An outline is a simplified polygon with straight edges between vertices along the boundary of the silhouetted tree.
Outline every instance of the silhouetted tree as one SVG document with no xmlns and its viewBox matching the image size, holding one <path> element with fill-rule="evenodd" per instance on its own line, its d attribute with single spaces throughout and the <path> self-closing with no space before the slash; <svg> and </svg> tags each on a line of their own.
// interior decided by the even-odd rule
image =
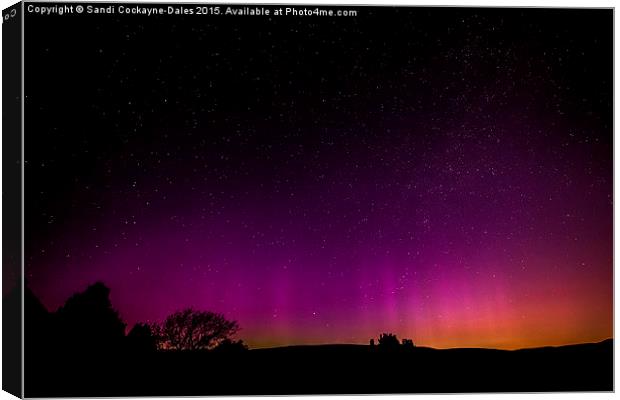
<svg viewBox="0 0 620 400">
<path fill-rule="evenodd" d="M 61 340 L 66 342 L 65 344 L 73 347 L 84 346 L 94 349 L 100 349 L 110 346 L 117 346 L 125 334 L 125 324 L 119 316 L 117 311 L 113 308 L 109 299 L 110 290 L 100 281 L 88 287 L 84 292 L 73 294 L 59 310 L 55 314 L 56 323 L 59 329 Z"/>
<path fill-rule="evenodd" d="M 375 342 L 374 338 L 371 338 L 370 341 L 370 346 L 374 348 L 375 344 Z"/>
<path fill-rule="evenodd" d="M 402 339 L 402 346 L 405 348 L 409 349 L 413 349 L 415 346 L 412 339 Z"/>
<path fill-rule="evenodd" d="M 48 326 L 50 322 L 50 314 L 44 306 L 27 285 L 25 286 L 24 297 L 24 311 L 25 335 L 33 338 L 43 336 L 47 334 Z"/>
<path fill-rule="evenodd" d="M 161 350 L 165 350 L 165 341 L 163 331 L 163 327 L 159 324 L 150 324 L 149 327 L 151 331 L 151 335 L 152 335 L 155 341 L 156 349 Z"/>
<path fill-rule="evenodd" d="M 29 357 L 36 354 L 49 347 L 55 345 L 52 329 L 52 316 L 40 301 L 34 294 L 28 286 L 25 286 L 24 291 L 24 345 L 25 356 Z"/>
<path fill-rule="evenodd" d="M 396 335 L 391 333 L 384 333 L 382 334 L 381 334 L 378 340 L 378 345 L 380 348 L 387 349 L 397 348 L 401 345 Z"/>
<path fill-rule="evenodd" d="M 212 349 L 238 331 L 239 327 L 236 321 L 229 321 L 221 314 L 205 311 L 198 311 L 191 308 L 188 308 L 181 311 L 176 312 L 167 317 L 161 327 L 160 338 L 160 348 L 175 350 L 201 350 Z"/>
<path fill-rule="evenodd" d="M 150 325 L 142 323 L 136 323 L 127 336 L 127 340 L 130 349 L 142 352 L 153 351 L 157 349 L 157 344 L 158 338 L 154 335 Z"/>
</svg>

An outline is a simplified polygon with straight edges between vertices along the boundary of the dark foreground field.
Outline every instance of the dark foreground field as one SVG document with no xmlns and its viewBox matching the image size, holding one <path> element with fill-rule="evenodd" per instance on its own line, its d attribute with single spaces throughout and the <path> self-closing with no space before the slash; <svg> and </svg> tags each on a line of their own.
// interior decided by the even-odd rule
<svg viewBox="0 0 620 400">
<path fill-rule="evenodd" d="M 198 395 L 361 393 L 421 393 L 476 392 L 613 391 L 613 343 L 611 339 L 599 343 L 512 351 L 481 349 L 459 349 L 439 350 L 428 348 L 400 349 L 390 352 L 359 345 L 302 346 L 252 350 L 238 353 L 116 353 L 94 354 L 85 351 L 73 356 L 58 349 L 43 355 L 30 353 L 26 368 L 25 394 L 29 397 L 67 396 Z"/>
</svg>

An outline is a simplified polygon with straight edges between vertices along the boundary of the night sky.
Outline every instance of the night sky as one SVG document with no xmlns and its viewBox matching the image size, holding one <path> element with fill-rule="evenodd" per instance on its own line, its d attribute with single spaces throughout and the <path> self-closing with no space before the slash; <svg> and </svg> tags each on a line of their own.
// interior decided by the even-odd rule
<svg viewBox="0 0 620 400">
<path fill-rule="evenodd" d="M 596 341 L 612 337 L 612 10 L 595 10 L 358 8 L 358 18 L 232 17 L 26 16 L 25 261 L 27 283 L 50 311 L 60 306 L 70 295 L 99 280 L 110 286 L 112 302 L 130 327 L 138 321 L 160 321 L 175 310 L 189 306 L 221 312 L 242 326 L 237 336 L 253 347 L 309 343 L 365 343 L 382 332 L 393 332 L 420 345 L 439 347 L 475 346 L 512 348 Z"/>
</svg>

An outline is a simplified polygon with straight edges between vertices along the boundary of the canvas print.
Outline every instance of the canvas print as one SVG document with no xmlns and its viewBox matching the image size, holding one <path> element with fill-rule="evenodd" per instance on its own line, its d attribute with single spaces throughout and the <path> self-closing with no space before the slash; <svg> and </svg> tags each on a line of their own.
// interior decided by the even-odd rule
<svg viewBox="0 0 620 400">
<path fill-rule="evenodd" d="M 4 307 L 24 303 L 23 394 L 28 397 L 148 396 L 613 391 L 613 9 L 438 7 L 341 5 L 85 3 L 24 2 L 16 18 L 23 12 L 23 162 L 7 166 L 23 173 L 23 277 L 5 257 L 3 299 Z"/>
</svg>

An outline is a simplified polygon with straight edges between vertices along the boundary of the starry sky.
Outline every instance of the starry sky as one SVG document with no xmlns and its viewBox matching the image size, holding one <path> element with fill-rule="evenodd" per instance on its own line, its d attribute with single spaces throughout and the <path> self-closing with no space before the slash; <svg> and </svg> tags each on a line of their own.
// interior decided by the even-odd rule
<svg viewBox="0 0 620 400">
<path fill-rule="evenodd" d="M 49 310 L 55 310 L 73 293 L 100 279 L 111 288 L 111 300 L 127 323 L 161 321 L 169 313 L 188 306 L 220 312 L 240 323 L 239 337 L 253 347 L 314 343 L 365 343 L 382 332 L 393 332 L 424 346 L 514 348 L 596 341 L 612 337 L 612 10 L 605 10 L 357 7 L 357 18 L 250 17 L 26 16 L 25 267 L 28 284 Z"/>
</svg>

